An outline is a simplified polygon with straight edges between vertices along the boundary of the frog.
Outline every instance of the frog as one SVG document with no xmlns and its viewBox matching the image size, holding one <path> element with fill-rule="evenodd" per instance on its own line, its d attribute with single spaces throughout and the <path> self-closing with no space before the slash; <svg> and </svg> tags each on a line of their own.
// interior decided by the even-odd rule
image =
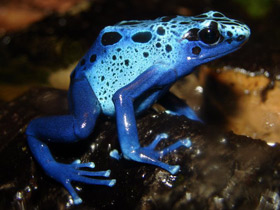
<svg viewBox="0 0 280 210">
<path fill-rule="evenodd" d="M 113 187 L 117 180 L 108 178 L 112 172 L 108 169 L 103 171 L 92 171 L 95 166 L 94 162 L 86 162 L 82 163 L 79 159 L 69 164 L 56 162 L 49 148 L 49 143 L 73 143 L 88 138 L 93 131 L 98 117 L 102 114 L 115 119 L 117 127 L 118 139 L 123 157 L 129 160 L 156 166 L 172 174 L 177 174 L 181 166 L 164 163 L 161 159 L 181 147 L 189 148 L 191 144 L 190 139 L 181 139 L 161 150 L 155 150 L 158 143 L 169 136 L 165 133 L 159 133 L 148 146 L 141 146 L 138 136 L 136 117 L 155 103 L 159 103 L 171 113 L 177 115 L 182 115 L 192 120 L 201 121 L 192 109 L 182 100 L 169 91 L 170 87 L 179 79 L 192 73 L 196 67 L 230 53 L 242 47 L 250 35 L 250 28 L 241 22 L 227 17 L 218 11 L 211 11 L 195 16 L 183 16 L 179 15 L 159 17 L 153 20 L 134 20 L 122 21 L 114 25 L 105 27 L 100 33 L 95 41 L 88 51 L 81 59 L 71 74 L 71 79 L 68 92 L 69 114 L 36 118 L 29 123 L 26 130 L 27 142 L 33 155 L 46 174 L 62 184 L 70 194 L 74 204 L 79 204 L 83 202 L 70 182 L 74 181 L 94 185 L 101 185 Z"/>
</svg>

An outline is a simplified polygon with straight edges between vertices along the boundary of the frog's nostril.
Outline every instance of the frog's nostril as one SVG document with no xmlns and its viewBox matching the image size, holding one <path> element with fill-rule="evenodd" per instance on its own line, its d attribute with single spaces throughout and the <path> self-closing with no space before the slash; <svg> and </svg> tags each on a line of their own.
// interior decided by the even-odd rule
<svg viewBox="0 0 280 210">
<path fill-rule="evenodd" d="M 245 39 L 245 36 L 244 35 L 240 35 L 237 37 L 237 41 L 241 41 Z"/>
</svg>

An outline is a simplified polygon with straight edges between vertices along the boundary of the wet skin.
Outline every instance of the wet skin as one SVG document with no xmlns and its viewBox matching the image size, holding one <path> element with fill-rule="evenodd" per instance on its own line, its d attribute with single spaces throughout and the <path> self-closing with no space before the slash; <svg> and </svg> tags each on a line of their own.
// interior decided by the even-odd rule
<svg viewBox="0 0 280 210">
<path fill-rule="evenodd" d="M 110 170 L 102 171 L 94 171 L 82 170 L 81 168 L 94 168 L 94 163 L 81 163 L 79 159 L 71 164 L 63 164 L 55 161 L 48 147 L 48 142 L 70 143 L 85 139 L 93 132 L 96 120 L 101 113 L 116 118 L 119 141 L 123 156 L 127 159 L 154 165 L 162 168 L 173 174 L 177 173 L 180 167 L 176 165 L 171 165 L 161 162 L 161 158 L 179 147 L 190 147 L 191 143 L 189 139 L 183 139 L 160 151 L 155 150 L 156 145 L 163 139 L 168 137 L 166 133 L 158 134 L 150 146 L 142 147 L 139 142 L 136 124 L 135 116 L 148 108 L 161 98 L 162 105 L 168 109 L 171 114 L 184 115 L 190 119 L 200 121 L 194 112 L 181 100 L 169 92 L 171 85 L 182 77 L 192 73 L 194 67 L 223 56 L 240 48 L 248 40 L 250 33 L 249 28 L 241 22 L 228 18 L 219 12 L 211 11 L 194 17 L 175 16 L 171 17 L 163 17 L 153 20 L 129 21 L 123 21 L 113 26 L 109 26 L 103 29 L 92 46 L 73 71 L 71 75 L 71 82 L 69 90 L 69 115 L 60 116 L 42 117 L 31 121 L 26 131 L 29 146 L 36 159 L 48 175 L 64 185 L 72 197 L 75 204 L 79 204 L 83 201 L 77 194 L 72 186 L 70 181 L 77 181 L 90 184 L 113 186 L 117 181 L 113 179 L 100 179 L 100 177 L 106 177 L 110 176 Z"/>
</svg>

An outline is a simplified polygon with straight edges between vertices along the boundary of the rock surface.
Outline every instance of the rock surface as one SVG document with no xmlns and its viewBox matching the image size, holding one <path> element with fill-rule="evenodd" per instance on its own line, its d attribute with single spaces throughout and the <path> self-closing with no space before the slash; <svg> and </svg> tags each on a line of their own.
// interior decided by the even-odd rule
<svg viewBox="0 0 280 210">
<path fill-rule="evenodd" d="M 0 165 L 1 169 L 0 180 L 0 209 L 7 209 L 94 209 L 117 209 L 125 206 L 129 209 L 277 209 L 280 204 L 278 193 L 280 180 L 280 148 L 278 144 L 270 146 L 264 141 L 251 139 L 243 136 L 238 136 L 232 133 L 223 133 L 216 128 L 191 121 L 183 117 L 173 116 L 163 113 L 159 114 L 154 111 L 150 110 L 138 118 L 139 136 L 143 145 L 147 144 L 158 134 L 164 132 L 169 134 L 168 140 L 161 142 L 158 149 L 162 148 L 176 140 L 188 137 L 192 139 L 192 146 L 189 150 L 183 148 L 163 159 L 168 163 L 181 165 L 181 170 L 178 174 L 174 175 L 153 166 L 144 165 L 122 159 L 118 161 L 109 157 L 109 152 L 113 149 L 119 149 L 118 139 L 114 120 L 104 118 L 99 120 L 93 134 L 86 140 L 73 145 L 57 144 L 50 145 L 51 150 L 58 161 L 69 163 L 78 158 L 85 162 L 94 161 L 96 165 L 96 170 L 107 169 L 112 169 L 111 177 L 117 178 L 117 185 L 111 188 L 100 186 L 92 186 L 75 183 L 84 202 L 78 206 L 70 205 L 71 201 L 67 192 L 61 185 L 45 175 L 41 168 L 34 160 L 27 146 L 24 131 L 26 125 L 32 118 L 42 115 L 64 114 L 67 110 L 65 91 L 41 88 L 29 92 L 16 100 L 1 106 L 0 121 L 1 140 L 0 151 Z"/>
</svg>

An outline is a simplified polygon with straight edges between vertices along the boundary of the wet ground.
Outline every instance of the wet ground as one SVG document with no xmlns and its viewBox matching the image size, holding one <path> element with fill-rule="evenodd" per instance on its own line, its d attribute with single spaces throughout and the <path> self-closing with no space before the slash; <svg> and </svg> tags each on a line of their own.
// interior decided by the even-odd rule
<svg viewBox="0 0 280 210">
<path fill-rule="evenodd" d="M 188 138 L 192 139 L 192 147 L 188 149 L 182 148 L 163 159 L 170 164 L 179 164 L 181 168 L 180 172 L 174 175 L 155 167 L 137 163 L 123 159 L 119 161 L 109 157 L 109 153 L 114 149 L 120 150 L 114 121 L 103 118 L 99 119 L 93 134 L 85 141 L 69 145 L 50 144 L 50 148 L 58 162 L 70 163 L 79 157 L 83 162 L 94 161 L 96 165 L 96 170 L 112 169 L 111 177 L 117 178 L 117 184 L 112 188 L 101 186 L 91 186 L 79 183 L 74 183 L 84 202 L 78 206 L 71 205 L 71 200 L 66 190 L 59 184 L 45 175 L 30 153 L 25 140 L 24 127 L 34 116 L 62 114 L 67 112 L 66 92 L 60 90 L 41 88 L 32 91 L 14 101 L 2 106 L 0 129 L 2 143 L 0 148 L 1 152 L 0 197 L 2 209 L 118 209 L 126 208 L 131 209 L 276 209 L 280 206 L 279 191 L 279 174 L 280 148 L 278 144 L 268 144 L 263 141 L 236 135 L 230 132 L 222 132 L 219 128 L 188 120 L 184 117 L 173 116 L 151 110 L 138 118 L 137 123 L 141 145 L 146 145 L 153 140 L 156 135 L 163 132 L 169 135 L 168 139 L 160 143 L 157 149 L 159 150 L 171 144 L 179 139 Z"/>
</svg>

